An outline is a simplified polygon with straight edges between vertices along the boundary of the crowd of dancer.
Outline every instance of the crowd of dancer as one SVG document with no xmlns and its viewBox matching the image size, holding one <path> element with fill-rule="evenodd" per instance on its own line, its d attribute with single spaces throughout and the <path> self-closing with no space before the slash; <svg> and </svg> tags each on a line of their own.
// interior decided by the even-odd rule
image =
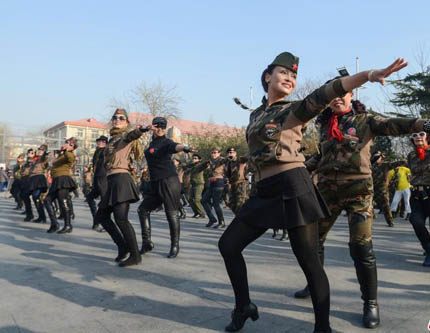
<svg viewBox="0 0 430 333">
<path fill-rule="evenodd" d="M 184 204 L 188 201 L 196 219 L 209 218 L 206 226 L 221 229 L 226 227 L 222 206 L 224 200 L 235 216 L 219 239 L 219 249 L 234 291 L 235 303 L 230 322 L 224 329 L 229 332 L 240 331 L 247 319 L 258 320 L 258 307 L 250 299 L 246 265 L 242 251 L 269 229 L 284 231 L 281 239 L 289 238 L 292 249 L 306 278 L 307 286 L 294 295 L 298 298 L 311 297 L 315 316 L 315 332 L 332 332 L 329 321 L 330 303 L 329 281 L 324 270 L 324 244 L 330 230 L 342 211 L 346 211 L 349 225 L 348 244 L 364 303 L 363 312 L 363 326 L 373 329 L 380 324 L 377 296 L 377 269 L 372 240 L 372 229 L 375 201 L 383 213 L 389 226 L 393 226 L 392 210 L 396 210 L 398 201 L 389 206 L 386 187 L 389 179 L 401 163 L 383 163 L 384 155 L 381 151 L 371 156 L 371 148 L 376 136 L 397 136 L 409 134 L 412 148 L 407 161 L 410 172 L 410 201 L 405 197 L 406 212 L 426 256 L 423 265 L 430 268 L 430 235 L 425 223 L 430 214 L 430 148 L 428 144 L 430 120 L 406 118 L 386 118 L 367 112 L 364 105 L 354 98 L 353 90 L 368 82 L 385 83 L 385 78 L 407 66 L 403 59 L 398 59 L 388 67 L 335 78 L 327 82 L 301 101 L 289 102 L 284 99 L 295 90 L 299 59 L 290 53 L 284 51 L 261 74 L 261 82 L 266 95 L 261 106 L 251 112 L 246 134 L 249 156 L 238 156 L 235 147 L 229 147 L 224 158 L 220 147 L 212 147 L 210 159 L 203 160 L 196 147 L 190 147 L 166 138 L 167 118 L 154 117 L 151 125 L 131 128 L 126 110 L 116 109 L 111 119 L 110 138 L 102 136 L 96 140 L 97 146 L 91 165 L 84 170 L 83 192 L 93 217 L 93 229 L 107 232 L 118 247 L 118 254 L 115 260 L 122 267 L 140 264 L 143 255 L 155 248 L 151 233 L 151 212 L 164 208 L 172 243 L 167 258 L 176 258 L 179 252 L 180 220 L 186 217 Z M 79 144 L 75 138 L 69 138 L 51 160 L 47 145 L 41 145 L 36 152 L 31 149 L 17 158 L 11 192 L 17 202 L 17 209 L 25 205 L 25 221 L 45 222 L 47 213 L 51 223 L 47 232 L 71 233 L 74 214 L 71 193 L 77 188 L 73 177 L 76 160 L 74 152 Z M 305 158 L 300 147 L 304 131 L 314 117 L 320 131 L 320 140 L 318 152 Z M 140 250 L 135 231 L 128 219 L 130 204 L 140 201 L 140 194 L 143 198 L 138 210 L 142 239 Z M 140 180 L 136 181 L 137 170 L 132 162 L 144 159 L 147 165 L 139 172 Z M 145 150 L 139 139 L 146 132 L 152 133 L 152 139 Z M 33 217 L 30 196 L 38 213 L 37 220 Z M 374 192 L 378 187 L 383 195 L 374 198 Z M 65 225 L 60 229 L 57 210 Z M 252 173 L 252 182 L 247 178 Z"/>
</svg>

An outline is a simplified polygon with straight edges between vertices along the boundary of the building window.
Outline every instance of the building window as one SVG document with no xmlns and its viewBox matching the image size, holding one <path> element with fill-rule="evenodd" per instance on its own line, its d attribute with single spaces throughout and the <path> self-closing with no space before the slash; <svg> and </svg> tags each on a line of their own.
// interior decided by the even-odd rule
<svg viewBox="0 0 430 333">
<path fill-rule="evenodd" d="M 92 132 L 92 139 L 95 140 L 98 138 L 98 131 L 94 130 Z"/>
<path fill-rule="evenodd" d="M 95 144 L 91 144 L 90 147 L 91 151 L 92 150 L 96 148 L 96 145 Z"/>
<path fill-rule="evenodd" d="M 84 136 L 84 132 L 83 129 L 78 129 L 77 133 L 77 137 L 83 138 L 82 137 Z"/>
</svg>

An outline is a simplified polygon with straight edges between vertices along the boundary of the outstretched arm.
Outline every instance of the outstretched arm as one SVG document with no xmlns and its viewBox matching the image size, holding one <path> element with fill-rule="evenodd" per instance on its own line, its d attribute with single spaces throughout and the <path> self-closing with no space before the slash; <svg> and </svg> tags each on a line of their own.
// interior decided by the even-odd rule
<svg viewBox="0 0 430 333">
<path fill-rule="evenodd" d="M 387 67 L 382 69 L 362 71 L 354 75 L 349 76 L 341 78 L 343 88 L 347 91 L 351 91 L 354 89 L 359 87 L 367 82 L 378 82 L 385 86 L 385 78 L 409 65 L 403 58 L 399 58 Z"/>
</svg>

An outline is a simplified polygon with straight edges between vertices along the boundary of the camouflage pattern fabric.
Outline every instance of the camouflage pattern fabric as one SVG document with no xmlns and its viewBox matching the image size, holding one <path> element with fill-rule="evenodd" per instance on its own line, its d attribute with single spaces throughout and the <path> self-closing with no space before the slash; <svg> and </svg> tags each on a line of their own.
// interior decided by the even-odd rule
<svg viewBox="0 0 430 333">
<path fill-rule="evenodd" d="M 253 111 L 250 116 L 249 124 L 246 130 L 246 136 L 249 148 L 249 160 L 251 165 L 258 175 L 262 169 L 269 167 L 278 166 L 288 163 L 303 163 L 305 159 L 302 153 L 299 152 L 302 138 L 302 133 L 308 122 L 322 112 L 330 101 L 335 97 L 344 95 L 346 92 L 342 86 L 341 80 L 338 79 L 324 85 L 317 89 L 301 101 L 293 102 L 282 101 L 274 103 L 267 108 L 267 100 L 263 97 L 263 105 Z"/>
<path fill-rule="evenodd" d="M 317 171 L 320 174 L 332 174 L 335 172 L 343 173 L 346 177 L 349 175 L 356 175 L 371 176 L 370 153 L 370 148 L 376 136 L 380 135 L 387 136 L 396 136 L 416 132 L 422 125 L 422 120 L 407 118 L 386 118 L 367 113 L 356 113 L 352 111 L 339 118 L 339 123 L 338 127 L 342 132 L 344 136 L 343 140 L 340 142 L 332 138 L 327 140 L 328 134 L 328 123 L 323 125 L 321 129 L 320 146 L 320 153 Z"/>
<path fill-rule="evenodd" d="M 430 147 L 425 152 L 425 160 L 423 161 L 420 160 L 416 151 L 412 151 L 408 156 L 408 165 L 412 173 L 411 182 L 410 182 L 412 186 L 430 186 Z"/>
<path fill-rule="evenodd" d="M 372 239 L 373 209 L 373 183 L 371 178 L 362 179 L 342 181 L 336 180 L 321 179 L 317 186 L 319 190 L 326 202 L 332 213 L 331 217 L 319 221 L 319 234 L 320 242 L 324 242 L 329 232 L 342 210 L 346 210 L 348 215 L 349 233 L 349 242 L 364 245 L 369 244 Z"/>
<path fill-rule="evenodd" d="M 245 181 L 244 182 L 240 182 L 231 184 L 231 187 L 229 201 L 229 207 L 233 212 L 236 216 L 245 202 L 249 197 L 248 183 L 249 182 Z"/>
</svg>

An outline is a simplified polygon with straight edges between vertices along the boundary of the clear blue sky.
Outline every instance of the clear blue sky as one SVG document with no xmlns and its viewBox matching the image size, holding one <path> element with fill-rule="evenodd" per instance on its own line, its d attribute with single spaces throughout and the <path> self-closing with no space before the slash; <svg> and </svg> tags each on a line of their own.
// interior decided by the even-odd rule
<svg viewBox="0 0 430 333">
<path fill-rule="evenodd" d="M 63 1 L 4 1 L 0 2 L 0 101 L 1 120 L 15 126 L 50 126 L 61 121 L 90 117 L 101 118 L 108 113 L 107 103 L 111 97 L 118 97 L 142 81 L 150 83 L 160 80 L 169 85 L 177 85 L 177 91 L 184 101 L 180 106 L 183 118 L 245 126 L 249 115 L 233 104 L 232 97 L 237 96 L 249 103 L 249 86 L 254 86 L 254 105 L 260 100 L 263 94 L 259 81 L 262 70 L 279 53 L 287 50 L 300 57 L 298 84 L 306 79 L 326 79 L 339 67 L 345 65 L 351 72 L 355 72 L 355 56 L 360 57 L 360 69 L 380 68 L 387 65 L 400 55 L 413 62 L 402 74 L 415 71 L 414 56 L 419 46 L 425 44 L 430 53 L 430 1 L 276 1 Z M 383 98 L 379 87 L 370 87 L 361 92 L 364 102 L 368 105 L 381 109 Z"/>
</svg>

